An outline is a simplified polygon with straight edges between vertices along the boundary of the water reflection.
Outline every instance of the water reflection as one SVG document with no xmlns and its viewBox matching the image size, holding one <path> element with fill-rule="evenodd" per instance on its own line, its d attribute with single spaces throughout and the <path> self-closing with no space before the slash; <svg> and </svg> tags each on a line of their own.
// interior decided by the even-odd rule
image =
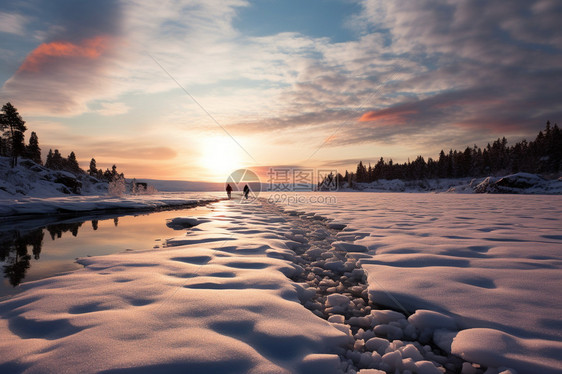
<svg viewBox="0 0 562 374">
<path fill-rule="evenodd" d="M 140 214 L 118 215 L 103 215 L 84 217 L 59 218 L 55 217 L 45 217 L 13 223 L 0 224 L 0 261 L 5 279 L 0 286 L 0 297 L 15 293 L 14 288 L 25 281 L 41 279 L 58 273 L 76 269 L 80 267 L 74 260 L 79 257 L 108 254 L 133 249 L 147 249 L 161 247 L 165 239 L 182 234 L 165 224 L 168 219 L 181 216 L 203 216 L 212 211 L 206 206 L 187 209 Z"/>
<path fill-rule="evenodd" d="M 27 233 L 22 233 L 17 230 L 13 230 L 6 232 L 0 232 L 0 261 L 5 263 L 3 267 L 4 273 L 10 284 L 15 287 L 20 284 L 30 266 L 31 256 L 28 251 L 28 247 L 31 247 L 31 252 L 37 261 L 40 257 L 41 250 L 44 234 L 42 229 L 37 229 Z"/>
</svg>

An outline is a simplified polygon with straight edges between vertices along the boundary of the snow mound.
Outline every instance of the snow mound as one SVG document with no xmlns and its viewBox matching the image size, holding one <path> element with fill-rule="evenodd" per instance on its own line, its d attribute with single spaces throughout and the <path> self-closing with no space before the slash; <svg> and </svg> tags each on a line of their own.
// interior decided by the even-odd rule
<svg viewBox="0 0 562 374">
<path fill-rule="evenodd" d="M 452 353 L 470 361 L 477 362 L 487 366 L 498 367 L 514 367 L 522 373 L 540 372 L 544 373 L 552 372 L 555 367 L 561 368 L 559 359 L 562 355 L 562 341 L 547 343 L 538 339 L 524 339 L 494 329 L 480 328 L 473 328 L 460 331 L 453 339 L 451 346 Z M 543 355 L 548 351 L 548 357 Z"/>
<path fill-rule="evenodd" d="M 418 309 L 414 314 L 408 317 L 408 321 L 414 326 L 420 330 L 429 329 L 433 330 L 441 328 L 446 329 L 453 330 L 457 330 L 458 328 L 456 321 L 451 317 L 434 311 L 428 310 Z"/>
</svg>

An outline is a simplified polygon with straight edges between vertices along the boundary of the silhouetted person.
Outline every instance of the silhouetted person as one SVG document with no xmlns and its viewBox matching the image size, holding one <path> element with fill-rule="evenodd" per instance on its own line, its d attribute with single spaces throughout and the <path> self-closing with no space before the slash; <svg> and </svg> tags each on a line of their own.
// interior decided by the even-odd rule
<svg viewBox="0 0 562 374">
<path fill-rule="evenodd" d="M 243 189 L 243 194 L 246 199 L 248 199 L 248 197 L 250 190 L 248 186 L 249 185 L 245 185 Z"/>
<path fill-rule="evenodd" d="M 227 184 L 226 188 L 227 196 L 228 194 L 228 199 L 231 199 L 231 193 L 233 189 L 230 185 L 231 184 Z"/>
</svg>

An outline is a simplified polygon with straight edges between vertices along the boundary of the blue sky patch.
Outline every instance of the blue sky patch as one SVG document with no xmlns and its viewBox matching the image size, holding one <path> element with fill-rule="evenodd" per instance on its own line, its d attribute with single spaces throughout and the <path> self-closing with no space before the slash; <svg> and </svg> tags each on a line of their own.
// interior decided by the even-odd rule
<svg viewBox="0 0 562 374">
<path fill-rule="evenodd" d="M 237 17 L 234 22 L 234 27 L 246 35 L 253 36 L 262 36 L 273 35 L 284 32 L 297 32 L 312 37 L 328 37 L 333 42 L 343 42 L 356 39 L 357 34 L 349 25 L 349 18 L 362 9 L 359 4 L 346 0 L 253 0 L 249 7 L 239 8 Z"/>
</svg>

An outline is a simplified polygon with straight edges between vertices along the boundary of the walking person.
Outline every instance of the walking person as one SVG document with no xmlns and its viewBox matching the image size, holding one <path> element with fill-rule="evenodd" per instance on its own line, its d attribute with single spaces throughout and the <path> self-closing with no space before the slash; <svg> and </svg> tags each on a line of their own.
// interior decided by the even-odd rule
<svg viewBox="0 0 562 374">
<path fill-rule="evenodd" d="M 231 195 L 233 188 L 229 185 L 231 184 L 227 184 L 226 188 L 227 196 L 228 194 L 228 199 L 231 199 Z"/>
<path fill-rule="evenodd" d="M 250 190 L 247 184 L 246 184 L 243 189 L 243 194 L 246 200 L 247 198 L 248 200 L 248 197 Z"/>
</svg>

